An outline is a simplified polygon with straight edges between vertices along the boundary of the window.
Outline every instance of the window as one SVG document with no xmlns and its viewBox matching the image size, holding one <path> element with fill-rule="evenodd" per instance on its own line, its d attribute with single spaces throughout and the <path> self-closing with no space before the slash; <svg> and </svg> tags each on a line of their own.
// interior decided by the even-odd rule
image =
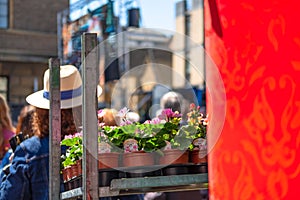
<svg viewBox="0 0 300 200">
<path fill-rule="evenodd" d="M 8 81 L 8 77 L 6 76 L 0 76 L 0 94 L 5 97 L 8 102 L 8 86 L 9 82 Z"/>
<path fill-rule="evenodd" d="M 8 28 L 8 0 L 0 0 L 0 28 Z"/>
</svg>

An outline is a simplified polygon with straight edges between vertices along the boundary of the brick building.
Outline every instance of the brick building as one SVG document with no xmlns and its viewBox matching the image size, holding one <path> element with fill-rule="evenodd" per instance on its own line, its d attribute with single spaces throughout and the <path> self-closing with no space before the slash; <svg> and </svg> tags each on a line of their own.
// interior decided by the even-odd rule
<svg viewBox="0 0 300 200">
<path fill-rule="evenodd" d="M 0 87 L 0 93 L 6 97 L 12 109 L 14 120 L 18 112 L 17 113 L 19 107 L 24 105 L 26 96 L 36 90 L 42 89 L 43 86 L 42 81 L 43 72 L 48 66 L 48 58 L 57 56 L 57 13 L 67 8 L 69 4 L 69 0 L 43 0 L 35 1 L 13 0 L 0 0 Z"/>
</svg>

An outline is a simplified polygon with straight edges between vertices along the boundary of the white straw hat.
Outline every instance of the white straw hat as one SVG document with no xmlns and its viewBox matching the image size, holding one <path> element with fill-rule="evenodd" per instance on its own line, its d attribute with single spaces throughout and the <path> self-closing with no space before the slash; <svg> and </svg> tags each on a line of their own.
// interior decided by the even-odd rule
<svg viewBox="0 0 300 200">
<path fill-rule="evenodd" d="M 75 66 L 71 65 L 62 65 L 64 66 L 60 66 L 60 80 L 61 102 L 61 109 L 65 109 L 74 107 L 78 106 L 82 104 L 82 80 L 80 74 L 78 70 Z M 39 108 L 48 109 L 49 109 L 49 88 L 50 84 L 49 79 L 49 69 L 47 69 L 44 74 L 44 89 L 40 91 L 38 91 L 26 97 L 26 101 L 30 104 Z"/>
</svg>

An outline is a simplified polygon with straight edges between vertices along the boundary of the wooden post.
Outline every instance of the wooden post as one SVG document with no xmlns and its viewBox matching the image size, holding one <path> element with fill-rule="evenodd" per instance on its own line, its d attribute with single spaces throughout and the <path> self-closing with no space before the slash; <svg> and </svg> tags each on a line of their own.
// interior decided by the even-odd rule
<svg viewBox="0 0 300 200">
<path fill-rule="evenodd" d="M 63 23 L 62 25 L 62 20 L 64 16 L 64 12 L 59 12 L 57 15 L 57 44 L 58 44 L 57 46 L 58 56 L 61 60 L 62 62 L 63 58 L 63 44 L 62 33 L 62 29 Z"/>
<path fill-rule="evenodd" d="M 60 102 L 61 98 L 60 93 L 60 63 L 59 59 L 55 59 L 49 58 L 50 93 L 50 97 L 49 122 L 49 134 L 50 138 L 49 145 L 50 146 L 49 151 L 49 164 L 50 162 L 49 171 L 49 200 L 60 200 L 60 160 L 61 150 L 60 146 L 61 138 L 61 117 Z"/>
<path fill-rule="evenodd" d="M 98 60 L 98 52 L 96 47 L 97 43 L 97 35 L 93 33 L 84 33 L 82 36 L 82 57 L 83 97 L 83 163 L 83 200 L 95 199 L 99 199 L 98 188 L 98 132 L 97 109 L 97 86 L 99 77 Z"/>
</svg>

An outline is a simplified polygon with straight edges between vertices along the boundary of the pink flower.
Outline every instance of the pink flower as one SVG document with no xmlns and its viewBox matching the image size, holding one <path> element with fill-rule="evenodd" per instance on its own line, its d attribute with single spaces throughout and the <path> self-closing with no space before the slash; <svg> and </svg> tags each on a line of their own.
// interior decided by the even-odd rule
<svg viewBox="0 0 300 200">
<path fill-rule="evenodd" d="M 105 125 L 105 123 L 98 123 L 99 128 L 100 127 L 104 127 Z"/>
<path fill-rule="evenodd" d="M 100 111 L 99 109 L 97 113 L 98 117 L 103 117 L 105 115 L 105 111 L 104 113 L 102 109 L 100 109 Z"/>
<path fill-rule="evenodd" d="M 156 117 L 157 118 L 153 118 L 150 122 L 152 124 L 160 124 L 161 122 L 161 120 L 160 119 Z"/>
<path fill-rule="evenodd" d="M 168 108 L 166 109 L 164 109 L 158 117 L 160 120 L 167 119 L 165 120 L 169 121 L 169 119 L 174 118 L 180 118 L 182 115 L 177 111 L 173 112 L 172 109 Z"/>
<path fill-rule="evenodd" d="M 117 116 L 120 116 L 121 118 L 125 118 L 127 113 L 129 112 L 129 109 L 126 107 L 123 108 L 118 112 Z"/>
<path fill-rule="evenodd" d="M 172 109 L 168 108 L 166 110 L 165 108 L 162 112 L 163 114 L 169 118 L 173 116 L 173 112 Z"/>
<path fill-rule="evenodd" d="M 73 135 L 65 135 L 64 139 L 72 139 L 73 137 Z"/>
<path fill-rule="evenodd" d="M 162 122 L 160 118 L 156 117 L 151 120 L 147 120 L 142 124 L 160 124 Z M 165 119 L 164 117 L 163 119 Z"/>
<path fill-rule="evenodd" d="M 194 105 L 196 104 L 192 103 L 190 105 L 190 110 L 194 110 L 196 106 Z"/>
<path fill-rule="evenodd" d="M 83 137 L 82 132 L 78 132 L 80 133 L 75 133 L 74 137 L 82 137 L 82 135 Z"/>
<path fill-rule="evenodd" d="M 179 118 L 183 115 L 181 114 L 177 111 L 175 111 L 172 115 L 173 118 Z"/>
<path fill-rule="evenodd" d="M 123 126 L 132 124 L 132 122 L 127 120 L 123 121 L 120 123 L 120 126 Z"/>
<path fill-rule="evenodd" d="M 151 121 L 150 120 L 146 120 L 143 124 L 151 124 Z"/>
</svg>

